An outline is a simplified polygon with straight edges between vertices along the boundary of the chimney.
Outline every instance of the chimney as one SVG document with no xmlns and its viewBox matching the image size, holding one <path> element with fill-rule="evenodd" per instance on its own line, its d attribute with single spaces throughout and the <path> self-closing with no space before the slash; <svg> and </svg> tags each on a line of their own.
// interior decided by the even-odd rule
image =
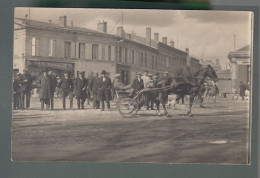
<svg viewBox="0 0 260 178">
<path fill-rule="evenodd" d="M 104 19 L 101 23 L 100 20 L 97 25 L 97 30 L 104 33 L 107 33 L 107 22 L 105 22 Z"/>
<path fill-rule="evenodd" d="M 189 48 L 187 48 L 186 47 L 185 52 L 189 54 Z"/>
<path fill-rule="evenodd" d="M 216 59 L 216 65 L 219 65 L 219 59 Z"/>
<path fill-rule="evenodd" d="M 171 40 L 170 42 L 170 46 L 174 48 L 175 42 Z"/>
<path fill-rule="evenodd" d="M 125 33 L 123 29 L 123 27 L 117 27 L 117 35 L 123 38 L 125 37 Z"/>
<path fill-rule="evenodd" d="M 157 43 L 159 40 L 159 33 L 154 33 L 154 39 Z"/>
<path fill-rule="evenodd" d="M 151 46 L 151 27 L 147 27 L 146 30 L 146 42 L 144 43 L 148 46 Z"/>
<path fill-rule="evenodd" d="M 67 17 L 65 16 L 60 16 L 59 19 L 59 25 L 63 27 L 66 27 L 67 25 Z"/>
<path fill-rule="evenodd" d="M 167 45 L 167 37 L 162 37 L 162 43 L 163 43 Z"/>
</svg>

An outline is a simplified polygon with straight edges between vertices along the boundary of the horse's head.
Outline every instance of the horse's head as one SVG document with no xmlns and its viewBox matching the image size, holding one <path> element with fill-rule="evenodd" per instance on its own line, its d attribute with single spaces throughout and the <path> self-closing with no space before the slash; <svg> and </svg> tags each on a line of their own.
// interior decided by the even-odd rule
<svg viewBox="0 0 260 178">
<path fill-rule="evenodd" d="M 206 71 L 205 75 L 212 79 L 215 83 L 218 82 L 218 78 L 216 73 L 214 69 L 209 65 L 205 68 L 205 73 Z"/>
</svg>

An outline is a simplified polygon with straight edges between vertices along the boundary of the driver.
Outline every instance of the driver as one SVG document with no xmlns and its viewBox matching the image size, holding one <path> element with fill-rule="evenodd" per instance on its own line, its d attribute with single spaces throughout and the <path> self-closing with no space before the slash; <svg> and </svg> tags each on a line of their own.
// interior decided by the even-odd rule
<svg viewBox="0 0 260 178">
<path fill-rule="evenodd" d="M 116 74 L 115 77 L 114 84 L 113 82 L 113 87 L 115 90 L 116 91 L 124 91 L 130 94 L 134 93 L 133 92 L 133 88 L 132 90 L 131 85 L 127 85 L 123 84 L 123 82 L 121 80 L 121 76 L 120 74 Z"/>
</svg>

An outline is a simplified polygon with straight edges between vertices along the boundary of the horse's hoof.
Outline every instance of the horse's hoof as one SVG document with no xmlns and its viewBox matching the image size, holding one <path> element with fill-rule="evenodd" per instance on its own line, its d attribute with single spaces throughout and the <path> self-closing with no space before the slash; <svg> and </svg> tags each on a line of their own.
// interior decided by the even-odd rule
<svg viewBox="0 0 260 178">
<path fill-rule="evenodd" d="M 192 117 L 192 114 L 190 113 L 187 115 L 190 117 Z"/>
<path fill-rule="evenodd" d="M 166 117 L 170 117 L 169 116 L 168 112 L 167 114 L 165 114 Z"/>
<path fill-rule="evenodd" d="M 158 112 L 158 116 L 161 116 L 160 112 L 159 114 Z"/>
</svg>

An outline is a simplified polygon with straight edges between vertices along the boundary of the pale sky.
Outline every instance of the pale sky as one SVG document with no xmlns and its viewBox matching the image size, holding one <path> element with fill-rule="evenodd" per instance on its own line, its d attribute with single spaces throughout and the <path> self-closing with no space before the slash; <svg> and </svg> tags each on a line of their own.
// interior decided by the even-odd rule
<svg viewBox="0 0 260 178">
<path fill-rule="evenodd" d="M 193 10 L 189 11 L 173 10 L 142 10 L 120 9 L 84 9 L 40 8 L 30 8 L 30 17 L 32 20 L 36 20 L 48 22 L 50 20 L 54 23 L 58 23 L 59 16 L 67 15 L 68 24 L 73 21 L 74 26 L 84 27 L 96 30 L 98 21 L 103 20 L 107 22 L 108 26 L 107 33 L 116 34 L 116 27 L 122 25 L 122 15 L 123 17 L 123 24 L 124 30 L 128 33 L 134 31 L 137 35 L 145 37 L 145 27 L 152 27 L 152 39 L 153 37 L 153 33 L 158 32 L 160 40 L 164 36 L 168 38 L 168 44 L 171 40 L 175 41 L 175 47 L 182 50 L 186 48 L 190 48 L 190 55 L 198 59 L 213 60 L 219 58 L 224 70 L 228 61 L 227 57 L 229 52 L 234 50 L 234 33 L 236 36 L 236 50 L 251 43 L 251 14 L 247 11 L 199 11 Z M 25 18 L 26 14 L 29 14 L 29 8 L 16 8 L 15 13 L 15 17 Z"/>
</svg>

